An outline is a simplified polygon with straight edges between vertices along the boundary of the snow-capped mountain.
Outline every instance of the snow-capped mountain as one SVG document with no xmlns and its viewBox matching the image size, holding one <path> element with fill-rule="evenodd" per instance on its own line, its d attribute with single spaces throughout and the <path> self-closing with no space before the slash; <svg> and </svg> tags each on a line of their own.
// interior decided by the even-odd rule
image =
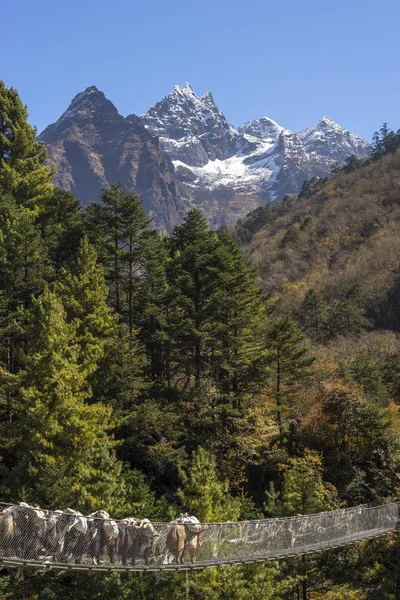
<svg viewBox="0 0 400 600">
<path fill-rule="evenodd" d="M 188 197 L 203 210 L 212 225 L 217 227 L 223 224 L 231 224 L 262 203 L 271 202 L 282 197 L 286 194 L 299 192 L 304 180 L 314 176 L 322 177 L 330 174 L 332 162 L 343 163 L 350 154 L 360 157 L 368 156 L 369 144 L 325 117 L 315 125 L 297 133 L 291 132 L 267 117 L 245 123 L 235 130 L 216 106 L 210 92 L 199 98 L 188 83 L 183 87 L 175 86 L 174 91 L 146 112 L 140 119 L 148 131 L 159 138 L 161 148 L 171 159 L 174 165 L 177 178 Z"/>
<path fill-rule="evenodd" d="M 316 124 L 294 134 L 267 117 L 248 122 L 236 129 L 228 121 L 216 105 L 210 92 L 199 98 L 187 83 L 182 88 L 176 85 L 172 92 L 139 117 L 133 114 L 125 118 L 119 114 L 115 106 L 94 85 L 77 95 L 57 122 L 46 128 L 40 136 L 48 147 L 50 163 L 55 163 L 57 168 L 55 183 L 62 188 L 72 190 L 85 204 L 98 198 L 101 189 L 113 181 L 120 180 L 128 187 L 135 189 L 156 226 L 170 231 L 191 204 L 200 207 L 212 226 L 230 225 L 258 206 L 282 198 L 285 194 L 298 192 L 306 178 L 329 175 L 333 161 L 343 163 L 349 155 L 367 156 L 370 150 L 368 143 L 325 117 Z"/>
<path fill-rule="evenodd" d="M 183 160 L 187 164 L 197 167 L 203 166 L 211 160 L 223 160 L 235 154 L 238 134 L 215 105 L 213 98 L 210 92 L 199 98 L 194 93 L 189 83 L 181 88 L 177 85 L 171 93 L 140 117 L 142 122 L 151 134 L 159 138 L 162 149 L 174 160 Z"/>
<path fill-rule="evenodd" d="M 344 129 L 328 117 L 323 117 L 317 124 L 309 127 L 298 133 L 298 137 L 303 143 L 309 153 L 314 153 L 331 160 L 342 162 L 353 153 L 359 156 L 365 156 L 369 149 L 369 145 L 362 139 L 356 136 L 349 131 Z"/>
<path fill-rule="evenodd" d="M 262 119 L 250 121 L 246 123 L 238 128 L 239 133 L 245 136 L 248 136 L 256 138 L 260 140 L 269 140 L 272 142 L 276 142 L 278 138 L 281 133 L 286 131 L 283 127 L 279 126 L 276 122 L 271 119 L 267 117 L 263 117 Z"/>
</svg>

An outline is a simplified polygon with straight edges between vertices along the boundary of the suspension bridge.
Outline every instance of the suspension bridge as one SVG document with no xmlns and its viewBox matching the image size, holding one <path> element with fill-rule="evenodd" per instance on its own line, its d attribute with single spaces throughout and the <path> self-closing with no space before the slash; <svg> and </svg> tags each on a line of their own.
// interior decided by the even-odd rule
<svg viewBox="0 0 400 600">
<path fill-rule="evenodd" d="M 18 505 L 0 505 L 0 564 L 7 568 L 32 568 L 44 571 L 126 571 L 155 572 L 171 570 L 187 571 L 216 567 L 261 562 L 328 550 L 387 534 L 400 528 L 400 503 L 392 503 L 379 506 L 358 506 L 310 515 L 237 522 L 191 524 L 185 523 L 181 525 L 133 519 L 112 519 L 100 510 L 87 517 L 73 511 L 47 511 L 22 504 Z"/>
</svg>

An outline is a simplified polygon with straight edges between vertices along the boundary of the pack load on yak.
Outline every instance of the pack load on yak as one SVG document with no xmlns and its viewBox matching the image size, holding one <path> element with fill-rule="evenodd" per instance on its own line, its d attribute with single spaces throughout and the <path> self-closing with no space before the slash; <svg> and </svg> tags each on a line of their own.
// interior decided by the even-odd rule
<svg viewBox="0 0 400 600">
<path fill-rule="evenodd" d="M 170 523 L 170 528 L 167 534 L 166 543 L 166 553 L 164 563 L 174 562 L 178 564 L 184 563 L 186 554 L 189 554 L 190 560 L 194 564 L 197 549 L 200 547 L 200 535 L 204 530 L 198 519 L 194 516 L 190 516 L 188 513 L 184 513 L 177 519 Z"/>
<path fill-rule="evenodd" d="M 22 502 L 18 505 L 6 506 L 0 512 L 0 556 L 32 561 L 66 563 L 87 563 L 98 564 L 105 562 L 115 564 L 134 565 L 136 560 L 143 560 L 147 565 L 154 556 L 154 542 L 159 534 L 150 520 L 128 517 L 119 521 L 112 519 L 106 511 L 99 510 L 87 516 L 78 511 L 71 509 L 48 511 Z"/>
</svg>

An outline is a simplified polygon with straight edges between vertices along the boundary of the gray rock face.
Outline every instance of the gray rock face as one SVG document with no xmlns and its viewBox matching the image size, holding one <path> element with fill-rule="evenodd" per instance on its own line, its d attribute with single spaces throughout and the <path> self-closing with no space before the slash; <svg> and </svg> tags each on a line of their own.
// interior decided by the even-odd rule
<svg viewBox="0 0 400 600">
<path fill-rule="evenodd" d="M 45 129 L 38 138 L 46 143 L 48 151 L 48 162 L 57 166 L 54 182 L 57 186 L 71 191 L 85 204 L 98 199 L 102 189 L 114 181 L 120 181 L 129 188 L 134 189 L 142 201 L 147 214 L 153 218 L 156 227 L 171 231 L 174 225 L 182 220 L 184 214 L 188 207 L 181 194 L 175 178 L 174 168 L 169 158 L 161 150 L 157 139 L 153 138 L 137 117 L 132 116 L 126 119 L 120 115 L 115 107 L 94 85 L 76 96 L 58 121 Z"/>
</svg>

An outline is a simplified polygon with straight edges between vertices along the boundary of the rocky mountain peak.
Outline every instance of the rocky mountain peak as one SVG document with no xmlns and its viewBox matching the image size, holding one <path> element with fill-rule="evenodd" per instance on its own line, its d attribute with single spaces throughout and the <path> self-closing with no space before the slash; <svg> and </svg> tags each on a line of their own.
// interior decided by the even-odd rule
<svg viewBox="0 0 400 600">
<path fill-rule="evenodd" d="M 266 116 L 259 119 L 247 122 L 238 128 L 240 134 L 254 137 L 261 140 L 270 141 L 277 141 L 281 133 L 286 131 L 288 131 Z"/>
<path fill-rule="evenodd" d="M 308 152 L 316 153 L 320 156 L 329 158 L 332 161 L 337 161 L 342 162 L 349 156 L 354 154 L 361 158 L 368 156 L 370 149 L 370 145 L 363 139 L 357 136 L 339 125 L 329 117 L 323 117 L 318 123 L 307 128 L 297 134 L 299 139 L 303 142 Z"/>
<path fill-rule="evenodd" d="M 231 126 L 216 105 L 210 92 L 201 97 L 197 96 L 188 82 L 183 87 L 175 86 L 172 92 L 152 107 L 140 117 L 144 125 L 151 134 L 160 138 L 161 146 L 173 160 L 177 160 L 193 166 L 203 166 L 210 160 L 218 159 L 223 160 L 233 155 L 236 150 L 236 143 L 239 136 L 235 129 Z"/>
<path fill-rule="evenodd" d="M 209 90 L 208 92 L 201 97 L 200 100 L 204 106 L 208 106 L 210 108 L 217 108 L 214 101 L 212 94 Z"/>
<path fill-rule="evenodd" d="M 187 203 L 181 196 L 175 177 L 174 167 L 171 161 L 161 150 L 157 139 L 152 136 L 144 126 L 140 118 L 132 115 L 126 118 L 119 114 L 115 106 L 94 86 L 90 86 L 75 96 L 66 110 L 56 122 L 45 129 L 39 137 L 46 145 L 48 152 L 48 163 L 57 165 L 54 182 L 58 187 L 70 190 L 85 204 L 98 199 L 102 189 L 116 181 L 120 181 L 130 189 L 134 189 L 143 202 L 143 206 L 158 228 L 171 231 L 174 225 L 181 221 L 187 208 Z"/>
<path fill-rule="evenodd" d="M 111 101 L 107 99 L 104 93 L 95 86 L 91 86 L 76 95 L 71 102 L 67 110 L 63 114 L 61 118 L 77 116 L 83 113 L 87 115 L 100 111 L 103 113 L 109 113 L 113 115 L 119 115 L 118 111 Z"/>
<path fill-rule="evenodd" d="M 110 100 L 95 86 L 90 86 L 83 91 L 77 94 L 72 100 L 67 109 L 55 123 L 50 125 L 40 134 L 39 138 L 47 143 L 50 143 L 75 127 L 78 130 L 91 124 L 103 128 L 118 124 L 121 125 L 124 119 Z"/>
</svg>

